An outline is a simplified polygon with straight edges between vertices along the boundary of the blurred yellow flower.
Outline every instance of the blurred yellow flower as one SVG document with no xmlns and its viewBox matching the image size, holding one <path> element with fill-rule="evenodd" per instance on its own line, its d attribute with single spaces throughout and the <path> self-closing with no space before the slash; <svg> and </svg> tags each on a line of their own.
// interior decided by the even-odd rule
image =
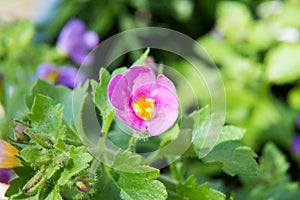
<svg viewBox="0 0 300 200">
<path fill-rule="evenodd" d="M 17 155 L 18 157 L 19 153 L 17 149 L 10 144 L 2 140 L 0 140 L 0 168 L 11 168 L 19 166 L 22 166 L 20 159 L 16 157 Z"/>
</svg>

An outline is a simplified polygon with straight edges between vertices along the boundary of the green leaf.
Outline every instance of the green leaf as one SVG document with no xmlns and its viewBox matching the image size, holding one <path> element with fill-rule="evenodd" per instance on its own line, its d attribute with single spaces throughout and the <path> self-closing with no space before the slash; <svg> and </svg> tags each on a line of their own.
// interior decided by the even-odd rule
<svg viewBox="0 0 300 200">
<path fill-rule="evenodd" d="M 118 179 L 116 175 L 113 176 L 115 181 L 117 185 L 120 189 L 120 194 L 121 198 L 126 200 L 145 199 L 167 199 L 167 194 L 165 186 L 159 181 L 155 180 L 159 174 L 159 170 L 146 165 L 142 156 L 138 155 L 133 155 L 128 151 L 123 151 L 119 150 L 115 156 L 113 166 L 113 174 L 117 174 L 119 177 Z"/>
<path fill-rule="evenodd" d="M 132 155 L 132 153 L 128 151 L 125 151 L 119 150 L 116 154 L 114 158 L 113 167 L 116 171 L 122 171 L 130 173 L 148 173 L 152 172 L 157 173 L 158 170 L 154 168 L 147 166 L 145 162 L 143 157 L 139 155 Z"/>
<path fill-rule="evenodd" d="M 65 129 L 62 125 L 63 113 L 63 107 L 60 105 L 55 105 L 55 103 L 50 97 L 39 95 L 37 95 L 34 100 L 34 103 L 32 108 L 32 112 L 28 114 L 28 116 L 31 121 L 31 127 L 28 131 L 38 134 L 52 135 L 56 138 L 60 138 L 64 136 Z"/>
<path fill-rule="evenodd" d="M 58 186 L 55 186 L 51 193 L 44 199 L 47 200 L 63 200 L 59 192 L 59 190 Z"/>
<path fill-rule="evenodd" d="M 61 151 L 67 151 L 67 148 L 65 143 L 60 139 L 54 144 L 54 146 L 55 148 Z"/>
<path fill-rule="evenodd" d="M 72 101 L 72 90 L 66 87 L 59 85 L 55 86 L 45 81 L 41 80 L 38 79 L 34 85 L 32 89 L 32 94 L 25 97 L 26 104 L 29 109 L 32 107 L 33 103 L 34 97 L 39 94 L 50 97 L 54 100 L 55 104 L 59 104 L 63 105 L 64 109 L 64 121 L 68 124 L 72 124 L 73 122 Z"/>
<path fill-rule="evenodd" d="M 257 164 L 254 158 L 258 157 L 257 156 L 249 147 L 245 146 L 239 141 L 228 141 L 217 144 L 208 155 L 203 158 L 203 161 L 207 163 L 216 163 L 222 166 L 223 171 L 232 176 L 237 175 L 256 175 L 257 173 Z"/>
<path fill-rule="evenodd" d="M 34 166 L 32 166 L 33 168 L 36 164 L 36 161 L 38 161 L 40 157 L 44 155 L 44 152 L 40 148 L 33 146 L 30 146 L 26 147 L 20 151 L 20 154 L 23 160 L 24 159 L 27 163 L 29 163 Z"/>
<path fill-rule="evenodd" d="M 198 199 L 205 200 L 212 200 L 210 199 L 217 200 L 225 200 L 227 196 L 220 192 L 210 188 L 210 187 L 207 182 L 199 186 L 198 185 L 196 177 L 192 176 L 190 176 L 185 182 L 181 183 L 178 184 L 177 188 L 177 192 L 179 196 L 178 200 L 179 199 L 183 199 L 198 200 Z"/>
<path fill-rule="evenodd" d="M 219 113 L 211 113 L 210 105 L 209 107 L 208 105 L 195 112 L 184 118 L 183 119 L 181 125 L 181 129 L 192 129 L 193 139 L 193 147 L 195 151 L 199 158 L 201 158 L 207 154 L 218 141 L 217 142 L 218 136 L 218 128 L 222 123 L 223 125 L 223 116 L 218 114 Z"/>
<path fill-rule="evenodd" d="M 34 174 L 34 170 L 31 168 L 27 166 L 22 166 L 24 167 L 18 167 L 13 169 L 13 170 L 17 176 L 16 178 L 12 179 L 9 183 L 9 187 L 6 192 L 5 195 L 11 198 L 12 196 L 16 197 L 20 196 L 25 198 L 26 196 L 21 192 L 23 187 Z"/>
<path fill-rule="evenodd" d="M 129 173 L 121 173 L 120 178 L 117 183 L 121 190 L 120 195 L 121 198 L 125 200 L 134 200 L 141 199 L 145 200 L 148 199 L 163 200 L 167 198 L 167 194 L 165 186 L 160 182 L 156 180 L 152 180 L 158 177 L 159 172 L 155 175 L 149 174 L 145 174 L 145 177 L 140 177 L 135 174 Z"/>
<path fill-rule="evenodd" d="M 84 129 L 83 123 L 83 119 L 82 114 L 83 116 L 83 111 L 84 105 L 88 95 L 87 90 L 89 86 L 89 81 L 86 81 L 84 85 L 81 85 L 75 88 L 75 90 L 73 90 L 73 108 L 72 112 L 74 120 L 74 125 L 76 126 L 72 128 L 76 129 L 74 132 L 76 132 L 82 143 L 87 146 L 91 146 L 92 144 L 89 139 L 88 139 Z"/>
<path fill-rule="evenodd" d="M 97 171 L 96 176 L 98 177 L 95 185 L 95 189 L 96 193 L 88 198 L 91 200 L 108 199 L 116 199 L 116 200 L 120 199 L 120 190 L 116 183 L 108 171 L 104 170 L 104 168 L 100 167 L 99 167 Z M 97 191 L 101 191 L 102 192 L 97 192 Z"/>
<path fill-rule="evenodd" d="M 180 129 L 188 128 L 186 129 L 192 129 L 194 133 L 192 134 L 196 136 L 195 137 L 193 142 L 193 146 L 195 150 L 195 152 L 199 153 L 200 150 L 203 145 L 205 137 L 205 133 L 207 132 L 209 124 L 210 118 L 211 120 L 210 112 L 210 108 L 209 106 L 205 106 L 199 110 L 194 112 L 188 116 L 183 118 Z"/>
<path fill-rule="evenodd" d="M 117 74 L 125 74 L 125 72 L 129 69 L 126 67 L 120 67 L 122 68 L 118 68 L 113 71 L 111 77 L 115 76 Z"/>
<path fill-rule="evenodd" d="M 58 181 L 58 185 L 62 186 L 67 184 L 70 179 L 81 172 L 85 169 L 89 167 L 89 164 L 93 158 L 90 154 L 86 152 L 85 147 L 80 147 L 76 148 L 73 146 L 71 146 L 69 151 L 70 157 L 72 161 L 72 164 L 66 166 L 61 174 L 61 175 Z"/>
<path fill-rule="evenodd" d="M 223 142 L 233 140 L 242 140 L 244 135 L 246 131 L 245 129 L 240 128 L 233 126 L 224 126 L 222 130 L 222 132 L 218 140 L 217 144 Z"/>
<path fill-rule="evenodd" d="M 278 47 L 269 51 L 269 52 L 266 57 L 266 76 L 269 81 L 272 82 L 279 84 L 289 83 L 300 79 L 300 70 L 299 66 L 300 58 L 299 56 L 300 52 L 300 45 L 298 44 L 283 44 Z"/>
<path fill-rule="evenodd" d="M 136 66 L 143 65 L 145 60 L 146 60 L 147 57 L 150 51 L 150 48 L 147 48 L 145 52 L 132 64 L 132 66 Z"/>
<path fill-rule="evenodd" d="M 93 88 L 94 98 L 94 102 L 99 110 L 100 110 L 102 117 L 102 132 L 106 134 L 108 132 L 109 128 L 114 116 L 114 109 L 111 104 L 108 98 L 107 90 L 109 82 L 111 78 L 110 74 L 109 73 L 105 68 L 101 68 L 100 73 L 100 78 L 99 76 L 100 83 L 95 87 L 94 85 Z"/>
</svg>

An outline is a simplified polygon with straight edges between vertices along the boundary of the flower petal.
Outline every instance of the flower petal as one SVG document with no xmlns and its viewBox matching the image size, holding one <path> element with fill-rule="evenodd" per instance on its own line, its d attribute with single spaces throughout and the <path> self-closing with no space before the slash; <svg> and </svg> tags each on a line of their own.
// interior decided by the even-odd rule
<svg viewBox="0 0 300 200">
<path fill-rule="evenodd" d="M 140 87 L 146 84 L 153 83 L 157 82 L 156 81 L 155 75 L 150 68 L 143 66 L 132 66 L 124 75 L 127 80 L 129 90 L 133 92 Z"/>
<path fill-rule="evenodd" d="M 296 135 L 293 140 L 293 145 L 292 143 L 293 149 L 294 150 L 296 154 L 300 155 L 300 135 Z"/>
<path fill-rule="evenodd" d="M 125 111 L 117 110 L 116 109 L 115 113 L 117 116 L 119 118 L 125 123 L 132 128 L 137 131 L 144 132 L 146 132 L 146 121 L 136 116 L 131 109 L 129 109 Z"/>
<path fill-rule="evenodd" d="M 57 70 L 55 64 L 51 63 L 44 63 L 40 64 L 37 68 L 37 74 L 38 78 L 42 79 L 46 79 L 48 74 L 56 70 Z"/>
<path fill-rule="evenodd" d="M 17 149 L 15 147 L 8 143 L 2 140 L 0 140 L 0 156 L 5 155 L 19 155 L 19 153 Z"/>
<path fill-rule="evenodd" d="M 12 169 L 2 168 L 4 169 L 0 169 L 0 182 L 5 183 L 7 184 L 10 179 L 11 179 L 12 175 Z"/>
<path fill-rule="evenodd" d="M 151 84 L 145 85 L 136 90 L 131 99 L 134 101 L 138 98 L 143 95 L 147 98 L 149 98 L 154 99 L 155 103 L 155 113 L 156 113 L 154 118 L 146 123 L 147 127 L 147 132 L 151 135 L 155 136 L 160 134 L 165 131 L 173 125 L 176 120 L 178 116 L 178 102 L 177 97 L 175 92 L 175 94 L 168 88 L 161 84 L 156 83 L 158 84 Z"/>
<path fill-rule="evenodd" d="M 117 77 L 113 81 L 114 77 L 109 84 L 109 97 L 111 102 L 114 107 L 121 110 L 121 111 L 125 111 L 128 110 L 130 94 L 130 92 L 128 89 L 128 85 L 127 81 L 123 75 L 120 78 L 117 74 L 115 77 Z"/>
<path fill-rule="evenodd" d="M 22 166 L 20 159 L 16 158 L 18 157 L 12 156 L 7 157 L 9 156 L 5 157 L 0 157 L 0 168 L 12 168 L 20 166 Z"/>
<path fill-rule="evenodd" d="M 116 74 L 110 81 L 108 85 L 108 96 L 111 101 L 112 94 L 114 90 L 117 83 L 118 83 L 119 79 L 123 77 L 123 75 L 121 74 Z"/>
<path fill-rule="evenodd" d="M 162 85 L 166 87 L 175 94 L 176 94 L 176 90 L 175 86 L 172 81 L 167 78 L 167 77 L 162 74 L 158 75 L 157 79 L 157 83 Z"/>
<path fill-rule="evenodd" d="M 19 154 L 18 150 L 15 147 L 8 143 L 2 140 L 0 140 L 0 168 L 11 168 L 19 166 L 22 166 L 20 159 L 19 160 L 16 156 L 20 155 Z"/>
<path fill-rule="evenodd" d="M 69 66 L 65 66 L 61 68 L 60 69 L 60 77 L 57 83 L 63 85 L 72 89 L 76 87 L 78 84 L 82 84 L 86 79 L 86 76 L 81 72 L 77 70 L 79 69 Z"/>
<path fill-rule="evenodd" d="M 85 25 L 84 22 L 78 19 L 72 19 L 68 21 L 68 22 L 63 28 L 60 33 L 58 37 L 57 44 L 58 48 L 65 53 L 68 54 L 71 52 L 74 47 L 75 45 L 76 47 L 79 40 L 80 42 L 83 32 L 84 34 L 85 29 Z"/>
<path fill-rule="evenodd" d="M 93 31 L 86 31 L 83 36 L 83 40 L 85 44 L 85 47 L 88 49 L 92 49 L 96 47 L 99 42 L 99 39 L 97 33 Z"/>
</svg>

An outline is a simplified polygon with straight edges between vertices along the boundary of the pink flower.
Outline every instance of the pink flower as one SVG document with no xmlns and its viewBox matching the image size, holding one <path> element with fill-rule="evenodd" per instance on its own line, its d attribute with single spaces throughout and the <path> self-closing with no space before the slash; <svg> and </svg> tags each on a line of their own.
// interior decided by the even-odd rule
<svg viewBox="0 0 300 200">
<path fill-rule="evenodd" d="M 153 136 L 161 134 L 173 125 L 178 116 L 178 99 L 175 86 L 168 78 L 161 74 L 156 79 L 155 75 L 150 68 L 143 66 L 133 66 L 124 75 L 120 74 L 115 75 L 111 80 L 108 87 L 108 95 L 111 103 L 116 109 L 115 113 L 118 118 L 134 129 L 141 132 L 146 132 Z"/>
</svg>

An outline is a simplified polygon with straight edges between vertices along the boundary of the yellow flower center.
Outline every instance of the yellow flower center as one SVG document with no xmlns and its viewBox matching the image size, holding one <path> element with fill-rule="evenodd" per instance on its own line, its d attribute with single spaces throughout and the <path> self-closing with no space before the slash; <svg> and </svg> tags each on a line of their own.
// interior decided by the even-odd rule
<svg viewBox="0 0 300 200">
<path fill-rule="evenodd" d="M 59 78 L 59 72 L 56 70 L 54 70 L 52 71 L 46 75 L 46 79 L 54 83 L 56 83 Z"/>
<path fill-rule="evenodd" d="M 132 107 L 136 115 L 142 119 L 147 120 L 152 120 L 155 114 L 155 101 L 151 98 L 145 98 L 143 94 L 137 101 L 135 101 L 132 105 Z"/>
</svg>

